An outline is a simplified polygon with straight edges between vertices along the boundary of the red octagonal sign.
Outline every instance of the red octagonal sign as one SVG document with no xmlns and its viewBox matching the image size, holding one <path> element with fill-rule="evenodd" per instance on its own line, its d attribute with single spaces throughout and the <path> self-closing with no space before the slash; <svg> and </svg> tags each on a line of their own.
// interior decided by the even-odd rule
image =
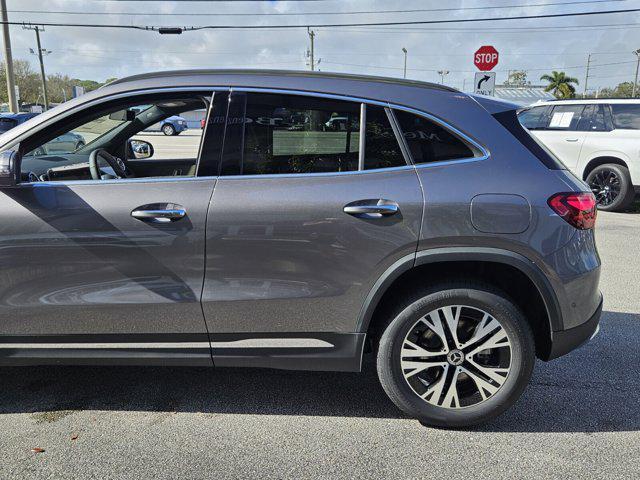
<svg viewBox="0 0 640 480">
<path fill-rule="evenodd" d="M 474 53 L 474 63 L 477 68 L 482 71 L 489 71 L 493 69 L 498 63 L 498 51 L 492 46 L 482 46 Z"/>
</svg>

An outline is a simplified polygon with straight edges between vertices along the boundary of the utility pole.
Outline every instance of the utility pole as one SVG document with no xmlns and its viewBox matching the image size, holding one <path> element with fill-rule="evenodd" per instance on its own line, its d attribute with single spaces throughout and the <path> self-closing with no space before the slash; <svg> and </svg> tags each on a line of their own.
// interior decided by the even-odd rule
<svg viewBox="0 0 640 480">
<path fill-rule="evenodd" d="M 638 80 L 638 72 L 640 65 L 640 49 L 638 49 L 633 52 L 637 57 L 637 62 L 636 66 L 635 77 L 632 89 L 632 98 L 635 98 Z"/>
<path fill-rule="evenodd" d="M 7 9 L 6 4 L 6 0 L 0 0 L 1 14 L 2 21 L 4 22 L 2 26 L 3 31 L 4 51 L 4 57 L 6 74 L 7 92 L 9 104 L 10 112 L 17 113 L 19 110 L 16 97 L 15 83 L 11 47 L 9 30 Z"/>
<path fill-rule="evenodd" d="M 584 85 L 584 89 L 583 98 L 586 98 L 588 82 L 589 73 L 591 56 L 592 55 L 591 52 L 588 56 L 588 60 L 587 62 L 585 78 Z"/>
<path fill-rule="evenodd" d="M 404 47 L 403 46 L 402 50 L 404 54 L 404 63 L 403 74 L 403 78 L 405 78 L 406 80 L 407 66 L 407 54 L 408 52 L 406 48 Z"/>
<path fill-rule="evenodd" d="M 314 49 L 314 39 L 315 35 L 314 31 L 309 29 L 309 27 L 307 27 L 307 31 L 310 39 L 310 51 L 307 52 L 310 59 L 310 64 L 311 72 L 315 70 Z"/>
<path fill-rule="evenodd" d="M 39 58 L 40 67 L 41 73 L 41 78 L 43 94 L 44 102 L 44 111 L 48 110 L 49 106 L 45 72 L 44 67 L 43 57 L 43 53 L 50 53 L 49 51 L 45 51 L 41 46 L 40 35 L 40 31 L 44 31 L 44 29 L 36 25 L 34 26 L 23 26 L 23 29 L 30 30 L 35 30 L 36 34 L 37 48 L 37 54 Z"/>
</svg>

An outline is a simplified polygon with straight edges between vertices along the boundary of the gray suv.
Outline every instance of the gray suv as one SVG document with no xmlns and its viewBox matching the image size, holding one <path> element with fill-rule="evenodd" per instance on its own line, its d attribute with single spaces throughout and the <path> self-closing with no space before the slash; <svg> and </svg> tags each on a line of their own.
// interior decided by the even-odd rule
<svg viewBox="0 0 640 480">
<path fill-rule="evenodd" d="M 183 71 L 133 76 L 58 106 L 0 136 L 0 365 L 83 364 L 203 365 L 359 372 L 365 355 L 374 354 L 381 384 L 398 408 L 428 425 L 459 427 L 487 421 L 516 402 L 529 381 L 535 359 L 549 360 L 567 354 L 596 333 L 603 301 L 598 288 L 600 262 L 594 240 L 595 200 L 588 187 L 568 171 L 519 125 L 516 106 L 427 83 L 348 75 L 267 71 Z M 209 113 L 201 137 L 144 137 L 144 129 L 171 116 L 203 108 Z M 69 132 L 81 133 L 87 143 L 79 149 L 47 154 L 46 143 Z"/>
</svg>

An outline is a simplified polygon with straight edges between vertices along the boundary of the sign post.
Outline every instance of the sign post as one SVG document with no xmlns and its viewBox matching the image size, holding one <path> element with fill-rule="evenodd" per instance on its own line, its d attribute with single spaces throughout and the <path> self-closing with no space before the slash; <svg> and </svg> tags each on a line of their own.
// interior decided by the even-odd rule
<svg viewBox="0 0 640 480">
<path fill-rule="evenodd" d="M 474 93 L 484 95 L 494 95 L 495 87 L 496 73 L 490 71 L 498 64 L 499 58 L 498 51 L 492 45 L 486 45 L 480 47 L 474 54 L 474 64 L 481 72 L 476 72 L 474 80 Z"/>
</svg>

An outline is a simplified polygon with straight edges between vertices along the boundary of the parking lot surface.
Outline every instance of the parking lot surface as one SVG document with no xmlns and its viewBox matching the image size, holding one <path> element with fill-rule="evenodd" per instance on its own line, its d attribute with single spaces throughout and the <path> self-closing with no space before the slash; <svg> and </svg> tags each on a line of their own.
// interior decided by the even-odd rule
<svg viewBox="0 0 640 480">
<path fill-rule="evenodd" d="M 514 408 L 492 423 L 473 430 L 450 431 L 426 428 L 402 415 L 386 397 L 377 381 L 372 361 L 366 362 L 363 374 L 293 372 L 229 369 L 42 367 L 0 369 L 0 478 L 305 478 L 315 477 L 336 478 L 638 478 L 640 474 L 640 240 L 640 214 L 599 214 L 597 236 L 603 263 L 601 287 L 606 298 L 600 333 L 591 343 L 568 356 L 550 363 L 537 362 L 531 386 Z M 33 453 L 32 448 L 42 448 L 45 452 Z"/>
</svg>

